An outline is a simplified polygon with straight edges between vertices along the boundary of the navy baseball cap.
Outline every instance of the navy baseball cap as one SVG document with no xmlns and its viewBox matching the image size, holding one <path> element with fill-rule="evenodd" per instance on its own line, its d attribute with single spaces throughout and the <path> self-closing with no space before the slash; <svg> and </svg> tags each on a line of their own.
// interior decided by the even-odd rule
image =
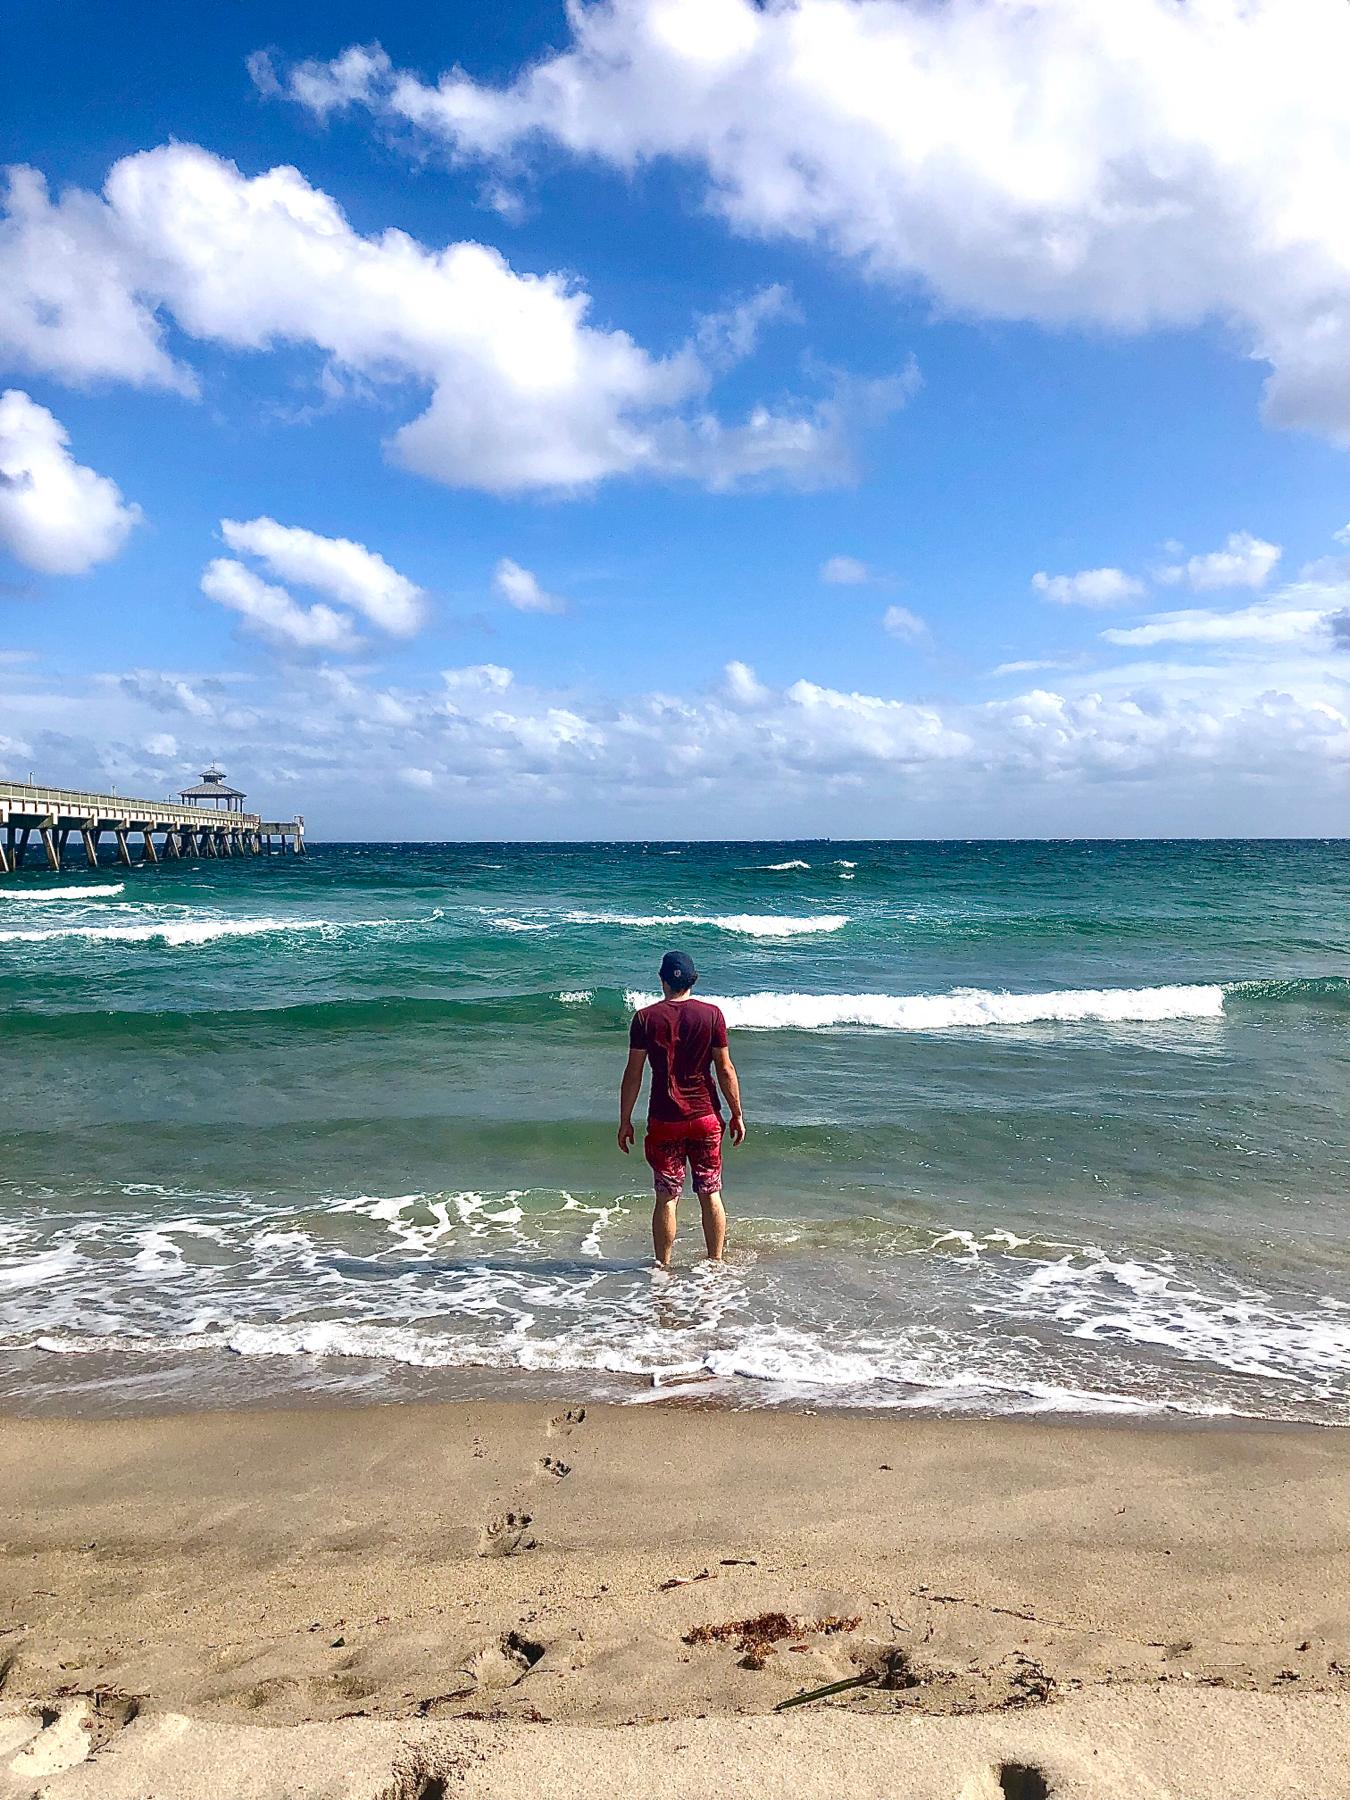
<svg viewBox="0 0 1350 1800">
<path fill-rule="evenodd" d="M 696 982 L 698 973 L 690 956 L 684 952 L 672 951 L 665 954 L 660 965 L 660 976 L 662 981 L 677 991 L 688 989 Z"/>
</svg>

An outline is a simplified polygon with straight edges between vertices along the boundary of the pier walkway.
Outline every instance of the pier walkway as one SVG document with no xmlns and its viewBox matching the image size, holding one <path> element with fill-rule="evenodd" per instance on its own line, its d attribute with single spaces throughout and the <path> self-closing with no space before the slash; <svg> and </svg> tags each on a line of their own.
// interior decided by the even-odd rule
<svg viewBox="0 0 1350 1800">
<path fill-rule="evenodd" d="M 285 821 L 266 821 L 258 814 L 11 782 L 0 778 L 0 876 L 20 870 L 30 852 L 40 852 L 50 870 L 60 872 L 67 857 L 70 838 L 75 837 L 89 867 L 98 867 L 101 836 L 111 833 L 118 862 L 128 866 L 134 861 L 156 862 L 181 857 L 257 856 L 274 851 L 304 854 L 304 822 L 301 816 Z M 130 841 L 133 834 L 142 840 L 143 857 L 134 857 Z"/>
</svg>

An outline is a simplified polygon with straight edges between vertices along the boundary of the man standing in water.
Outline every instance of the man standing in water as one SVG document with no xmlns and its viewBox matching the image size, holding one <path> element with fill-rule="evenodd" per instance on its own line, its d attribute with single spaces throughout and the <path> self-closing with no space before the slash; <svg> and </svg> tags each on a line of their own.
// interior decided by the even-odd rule
<svg viewBox="0 0 1350 1800">
<path fill-rule="evenodd" d="M 727 1225 L 721 1197 L 721 1143 L 724 1129 L 718 1087 L 728 1103 L 731 1142 L 738 1146 L 746 1136 L 738 1080 L 729 1052 L 725 1019 L 719 1008 L 691 997 L 698 974 L 689 955 L 669 951 L 659 967 L 664 999 L 638 1011 L 632 1021 L 628 1062 L 622 1079 L 618 1144 L 626 1155 L 636 1138 L 631 1116 L 639 1097 L 644 1067 L 651 1063 L 649 1113 L 644 1152 L 653 1172 L 656 1197 L 651 1225 L 657 1266 L 669 1269 L 676 1236 L 676 1208 L 689 1162 L 702 1211 L 702 1222 L 708 1260 L 722 1260 Z"/>
</svg>

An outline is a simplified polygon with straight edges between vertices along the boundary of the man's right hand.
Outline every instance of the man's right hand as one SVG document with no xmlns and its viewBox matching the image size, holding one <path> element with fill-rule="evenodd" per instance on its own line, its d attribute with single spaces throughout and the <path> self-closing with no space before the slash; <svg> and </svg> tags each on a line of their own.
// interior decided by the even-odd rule
<svg viewBox="0 0 1350 1800">
<path fill-rule="evenodd" d="M 743 1115 L 739 1113 L 734 1113 L 729 1120 L 728 1131 L 734 1146 L 741 1146 L 747 1134 Z"/>
<path fill-rule="evenodd" d="M 631 1120 L 625 1120 L 620 1123 L 617 1134 L 617 1140 L 619 1148 L 624 1154 L 628 1154 L 635 1140 L 635 1132 Z"/>
</svg>

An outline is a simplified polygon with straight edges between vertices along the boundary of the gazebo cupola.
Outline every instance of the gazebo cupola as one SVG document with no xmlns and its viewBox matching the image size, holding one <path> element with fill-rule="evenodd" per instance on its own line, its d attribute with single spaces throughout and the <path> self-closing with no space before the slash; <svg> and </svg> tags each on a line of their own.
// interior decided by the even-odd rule
<svg viewBox="0 0 1350 1800">
<path fill-rule="evenodd" d="M 179 792 L 181 801 L 186 805 L 208 806 L 232 812 L 242 812 L 245 795 L 225 783 L 223 772 L 214 764 L 201 774 L 199 784 Z"/>
</svg>

